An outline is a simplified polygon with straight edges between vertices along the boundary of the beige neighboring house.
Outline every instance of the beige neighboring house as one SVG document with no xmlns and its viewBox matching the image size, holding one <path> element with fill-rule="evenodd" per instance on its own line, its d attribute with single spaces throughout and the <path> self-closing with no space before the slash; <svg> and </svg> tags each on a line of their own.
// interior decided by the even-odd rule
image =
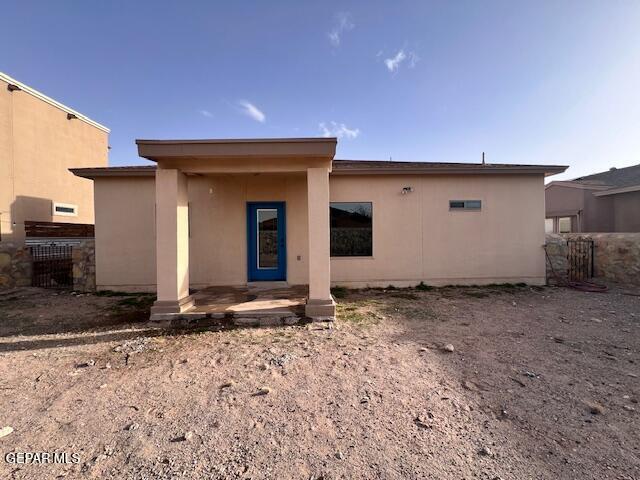
<svg viewBox="0 0 640 480">
<path fill-rule="evenodd" d="M 277 282 L 309 286 L 305 314 L 310 317 L 334 316 L 336 306 L 329 290 L 332 285 L 351 287 L 378 286 L 411 286 L 424 282 L 431 285 L 516 282 L 545 283 L 544 176 L 565 171 L 565 166 L 436 163 L 334 160 L 336 138 L 303 138 L 293 139 L 199 140 L 137 140 L 139 155 L 156 163 L 152 166 L 72 169 L 76 175 L 94 180 L 96 219 L 96 268 L 98 289 L 157 292 L 158 298 L 152 310 L 152 318 L 189 311 L 194 306 L 190 290 L 216 285 L 245 285 L 252 282 Z"/>
<path fill-rule="evenodd" d="M 109 129 L 35 90 L 0 72 L 0 241 L 23 245 L 25 238 L 25 221 L 73 223 L 94 224 L 93 183 L 76 177 L 68 171 L 70 167 L 105 167 L 108 163 L 108 137 Z"/>
<path fill-rule="evenodd" d="M 580 177 L 570 181 L 552 181 L 545 187 L 546 203 L 546 231 L 550 233 L 593 232 L 640 232 L 640 164 L 622 168 L 611 168 L 607 171 Z"/>
</svg>

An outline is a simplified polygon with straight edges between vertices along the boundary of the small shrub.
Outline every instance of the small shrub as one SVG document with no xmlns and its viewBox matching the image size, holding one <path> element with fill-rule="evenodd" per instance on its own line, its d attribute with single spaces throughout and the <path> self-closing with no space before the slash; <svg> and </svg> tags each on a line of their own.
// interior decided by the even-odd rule
<svg viewBox="0 0 640 480">
<path fill-rule="evenodd" d="M 415 287 L 417 291 L 418 290 L 423 291 L 428 291 L 433 290 L 433 287 L 429 285 L 427 285 L 422 281 Z"/>
<path fill-rule="evenodd" d="M 146 308 L 150 308 L 154 301 L 155 297 L 151 295 L 139 295 L 135 297 L 130 297 L 124 298 L 118 301 L 117 305 L 121 307 Z"/>
<path fill-rule="evenodd" d="M 344 287 L 337 286 L 332 288 L 331 289 L 331 294 L 336 298 L 343 298 L 347 297 L 348 293 L 348 290 Z"/>
</svg>

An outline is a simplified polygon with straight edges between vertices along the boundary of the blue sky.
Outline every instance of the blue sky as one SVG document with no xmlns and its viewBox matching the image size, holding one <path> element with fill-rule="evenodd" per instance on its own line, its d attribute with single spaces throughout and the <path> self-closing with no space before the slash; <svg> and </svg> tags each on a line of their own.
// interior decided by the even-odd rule
<svg viewBox="0 0 640 480">
<path fill-rule="evenodd" d="M 299 1 L 173 2 L 167 1 L 9 1 L 0 15 L 0 70 L 110 127 L 110 165 L 147 163 L 137 157 L 134 138 L 216 138 L 339 135 L 337 158 L 477 162 L 485 150 L 488 161 L 499 163 L 552 163 L 572 166 L 561 179 L 640 162 L 640 1 L 397 1 L 321 2 Z"/>
</svg>

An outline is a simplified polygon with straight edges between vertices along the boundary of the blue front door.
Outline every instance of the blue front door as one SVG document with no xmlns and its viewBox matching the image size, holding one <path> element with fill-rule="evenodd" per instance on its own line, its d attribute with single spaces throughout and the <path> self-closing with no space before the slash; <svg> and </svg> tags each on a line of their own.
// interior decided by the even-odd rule
<svg viewBox="0 0 640 480">
<path fill-rule="evenodd" d="M 248 262 L 248 281 L 265 281 L 286 280 L 286 225 L 285 202 L 247 202 Z"/>
</svg>

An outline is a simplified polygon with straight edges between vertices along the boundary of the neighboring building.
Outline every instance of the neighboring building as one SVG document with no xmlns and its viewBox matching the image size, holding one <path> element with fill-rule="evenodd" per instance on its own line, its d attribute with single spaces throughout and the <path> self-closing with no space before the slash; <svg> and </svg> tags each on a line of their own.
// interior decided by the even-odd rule
<svg viewBox="0 0 640 480">
<path fill-rule="evenodd" d="M 94 180 L 96 215 L 96 268 L 98 289 L 157 291 L 158 297 L 152 314 L 188 312 L 193 303 L 189 289 L 217 285 L 243 285 L 255 281 L 284 281 L 292 285 L 308 284 L 307 316 L 332 316 L 336 308 L 329 291 L 332 284 L 350 287 L 429 284 L 545 283 L 544 176 L 565 171 L 565 166 L 474 164 L 334 160 L 336 138 L 304 139 L 202 140 L 137 140 L 139 155 L 157 163 L 153 166 L 71 169 L 76 175 Z"/>
<path fill-rule="evenodd" d="M 608 171 L 581 177 L 571 181 L 551 181 L 545 188 L 546 210 L 546 231 L 558 233 L 581 232 L 640 232 L 640 165 L 623 168 L 612 168 Z"/>
<path fill-rule="evenodd" d="M 93 184 L 75 176 L 68 171 L 71 166 L 102 167 L 108 165 L 108 129 L 67 107 L 0 72 L 0 241 L 21 244 L 25 238 L 25 221 L 94 224 Z"/>
</svg>

